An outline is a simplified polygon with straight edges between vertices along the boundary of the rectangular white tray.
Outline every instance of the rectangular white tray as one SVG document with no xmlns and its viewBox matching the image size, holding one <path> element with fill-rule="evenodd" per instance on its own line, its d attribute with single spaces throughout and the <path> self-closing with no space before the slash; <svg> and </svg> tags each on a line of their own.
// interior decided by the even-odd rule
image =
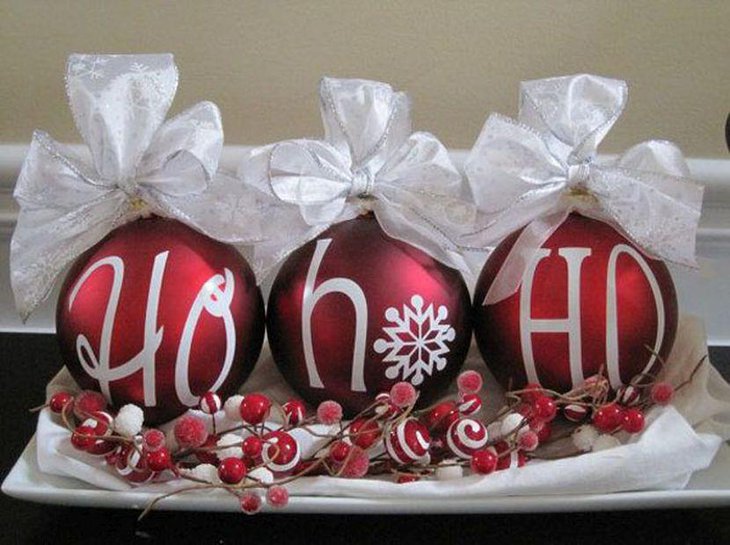
<svg viewBox="0 0 730 545">
<path fill-rule="evenodd" d="M 382 500 L 307 496 L 292 497 L 287 508 L 277 513 L 343 513 L 366 514 L 487 513 L 523 513 L 641 509 L 653 509 L 730 506 L 730 447 L 723 445 L 710 468 L 695 474 L 685 490 L 628 492 L 599 495 L 554 495 L 497 497 L 484 499 L 465 499 L 451 498 L 447 500 L 415 501 L 386 499 Z M 35 502 L 68 506 L 142 509 L 156 496 L 150 493 L 101 490 L 78 480 L 44 474 L 39 470 L 36 460 L 36 441 L 33 437 L 1 486 L 2 491 L 9 496 Z M 181 494 L 162 501 L 156 508 L 161 510 L 237 512 L 240 508 L 234 498 L 220 491 Z"/>
</svg>

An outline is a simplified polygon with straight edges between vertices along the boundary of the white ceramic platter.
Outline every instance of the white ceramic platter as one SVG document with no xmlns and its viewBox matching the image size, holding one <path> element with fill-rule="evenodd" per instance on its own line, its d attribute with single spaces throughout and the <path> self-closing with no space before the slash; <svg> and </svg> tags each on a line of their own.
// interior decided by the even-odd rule
<svg viewBox="0 0 730 545">
<path fill-rule="evenodd" d="M 685 490 L 631 492 L 600 495 L 517 496 L 482 499 L 465 499 L 451 498 L 447 501 L 432 501 L 383 500 L 304 496 L 292 497 L 286 509 L 277 511 L 281 513 L 423 514 L 432 513 L 521 513 L 647 509 L 730 506 L 730 448 L 726 444 L 720 450 L 711 467 L 695 474 Z M 9 496 L 29 501 L 68 506 L 142 509 L 156 496 L 152 493 L 111 491 L 98 489 L 80 481 L 41 473 L 36 462 L 36 445 L 34 437 L 29 443 L 2 485 L 2 491 Z M 159 503 L 156 509 L 190 511 L 239 511 L 238 503 L 229 495 L 216 490 L 203 493 L 191 493 L 174 496 Z"/>
</svg>

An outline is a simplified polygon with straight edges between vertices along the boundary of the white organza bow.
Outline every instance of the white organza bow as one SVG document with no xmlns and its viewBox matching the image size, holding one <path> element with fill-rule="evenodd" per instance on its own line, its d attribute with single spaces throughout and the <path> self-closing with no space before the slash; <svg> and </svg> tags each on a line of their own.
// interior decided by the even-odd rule
<svg viewBox="0 0 730 545">
<path fill-rule="evenodd" d="M 44 132 L 36 131 L 13 193 L 21 208 L 11 245 L 11 281 L 19 313 L 25 319 L 48 294 L 60 272 L 72 261 L 103 238 L 116 227 L 140 216 L 152 213 L 177 219 L 216 239 L 240 245 L 257 236 L 254 222 L 240 219 L 246 215 L 246 197 L 236 180 L 215 175 L 223 142 L 223 132 L 218 108 L 210 102 L 202 102 L 165 122 L 165 117 L 176 91 L 179 75 L 171 55 L 71 55 L 67 67 L 67 92 L 77 127 L 88 147 L 89 156 L 81 157 L 70 147 L 56 142 Z"/>
<path fill-rule="evenodd" d="M 320 85 L 321 111 L 325 128 L 325 140 L 300 139 L 281 142 L 253 150 L 240 165 L 239 176 L 245 183 L 272 197 L 278 203 L 267 216 L 268 242 L 255 246 L 253 260 L 257 270 L 269 270 L 292 251 L 336 223 L 354 218 L 366 211 L 372 211 L 386 234 L 416 246 L 447 265 L 468 272 L 461 247 L 454 242 L 460 232 L 473 226 L 475 206 L 461 196 L 465 187 L 445 148 L 433 135 L 422 132 L 411 133 L 410 107 L 406 94 L 394 91 L 388 84 L 362 80 L 324 78 Z"/>
<path fill-rule="evenodd" d="M 650 256 L 689 266 L 695 266 L 695 238 L 701 210 L 703 188 L 688 179 L 688 168 L 678 147 L 666 141 L 649 141 L 636 145 L 614 160 L 598 164 L 595 149 L 623 111 L 627 97 L 626 82 L 589 75 L 578 75 L 522 82 L 519 117 L 517 121 L 495 114 L 489 117 L 465 164 L 465 171 L 477 205 L 488 221 L 481 228 L 463 237 L 471 244 L 480 245 L 499 240 L 524 227 L 487 294 L 483 304 L 493 304 L 517 292 L 526 267 L 536 252 L 572 211 L 610 223 Z"/>
</svg>

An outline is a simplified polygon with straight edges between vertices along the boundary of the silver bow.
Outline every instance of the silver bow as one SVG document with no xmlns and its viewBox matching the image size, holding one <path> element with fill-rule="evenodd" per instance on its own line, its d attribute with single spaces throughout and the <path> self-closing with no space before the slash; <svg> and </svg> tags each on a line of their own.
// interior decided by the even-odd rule
<svg viewBox="0 0 730 545">
<path fill-rule="evenodd" d="M 522 82 L 519 117 L 517 121 L 495 114 L 489 117 L 465 164 L 465 172 L 478 207 L 488 220 L 485 225 L 463 238 L 472 244 L 481 245 L 500 240 L 511 233 L 524 227 L 487 294 L 483 304 L 493 304 L 517 292 L 526 267 L 536 252 L 572 211 L 609 223 L 638 245 L 647 255 L 695 267 L 695 238 L 701 210 L 703 189 L 688 178 L 689 172 L 680 150 L 670 142 L 649 141 L 636 145 L 616 159 L 600 164 L 596 159 L 596 148 L 622 112 L 627 98 L 626 82 L 589 75 L 577 75 Z"/>
<path fill-rule="evenodd" d="M 76 125 L 88 147 L 88 155 L 80 156 L 74 149 L 56 142 L 44 132 L 36 131 L 13 193 L 21 208 L 11 245 L 11 281 L 19 313 L 25 319 L 48 294 L 56 278 L 67 265 L 118 226 L 142 215 L 153 213 L 177 219 L 218 240 L 239 245 L 258 235 L 250 221 L 237 221 L 246 211 L 245 196 L 236 180 L 215 175 L 223 142 L 221 119 L 218 108 L 210 102 L 202 102 L 165 122 L 165 117 L 176 91 L 179 75 L 171 55 L 70 55 L 67 67 L 67 92 Z"/>
<path fill-rule="evenodd" d="M 409 101 L 404 93 L 396 92 L 387 84 L 363 80 L 324 78 L 320 84 L 321 111 L 325 129 L 325 140 L 288 140 L 251 151 L 240 167 L 239 175 L 246 183 L 271 196 L 279 205 L 268 216 L 269 242 L 255 246 L 253 260 L 257 269 L 267 270 L 305 242 L 315 237 L 333 224 L 354 218 L 366 211 L 372 211 L 386 233 L 420 248 L 441 262 L 465 272 L 469 271 L 460 246 L 454 242 L 458 237 L 455 233 L 473 225 L 475 210 L 473 204 L 461 197 L 465 187 L 445 148 L 433 135 L 422 132 L 411 133 Z"/>
</svg>

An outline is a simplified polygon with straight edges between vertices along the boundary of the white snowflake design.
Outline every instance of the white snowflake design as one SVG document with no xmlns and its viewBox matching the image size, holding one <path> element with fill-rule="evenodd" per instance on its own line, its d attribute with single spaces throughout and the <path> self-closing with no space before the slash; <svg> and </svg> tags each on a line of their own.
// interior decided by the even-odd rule
<svg viewBox="0 0 730 545">
<path fill-rule="evenodd" d="M 403 380 L 409 380 L 416 387 L 424 381 L 424 374 L 431 376 L 435 370 L 443 370 L 447 363 L 446 356 L 450 350 L 446 343 L 455 340 L 455 330 L 446 320 L 448 316 L 448 309 L 442 305 L 435 312 L 433 302 L 424 309 L 424 300 L 419 294 L 411 296 L 410 305 L 403 304 L 402 315 L 394 306 L 385 310 L 385 318 L 394 325 L 382 327 L 387 338 L 378 338 L 373 345 L 374 350 L 381 354 L 387 352 L 382 362 L 396 363 L 385 370 L 386 378 L 393 379 L 401 376 Z"/>
<path fill-rule="evenodd" d="M 93 55 L 78 55 L 75 62 L 70 67 L 71 74 L 75 77 L 81 78 L 85 77 L 94 80 L 99 80 L 105 78 L 105 74 L 103 67 L 109 60 L 108 58 L 100 57 Z"/>
</svg>

